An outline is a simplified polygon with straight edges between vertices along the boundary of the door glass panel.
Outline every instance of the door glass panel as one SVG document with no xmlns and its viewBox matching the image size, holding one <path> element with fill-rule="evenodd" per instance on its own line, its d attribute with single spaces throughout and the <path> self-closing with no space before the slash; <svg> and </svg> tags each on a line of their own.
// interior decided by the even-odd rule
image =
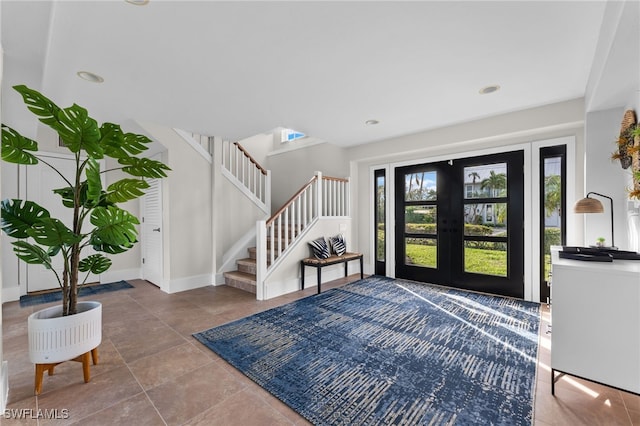
<svg viewBox="0 0 640 426">
<path fill-rule="evenodd" d="M 505 277 L 507 277 L 507 244 L 503 242 L 483 241 L 464 241 L 464 268 L 465 272 L 475 273 Z"/>
<path fill-rule="evenodd" d="M 491 164 L 472 166 L 464 168 L 464 195 L 465 199 L 507 197 L 507 163 L 497 163 Z"/>
<path fill-rule="evenodd" d="M 482 236 L 507 237 L 507 203 L 478 203 L 476 204 L 464 204 L 464 236 Z"/>
<path fill-rule="evenodd" d="M 385 226 L 386 221 L 385 214 L 385 176 L 376 176 L 376 232 L 377 236 L 376 249 L 376 261 L 385 262 L 386 233 Z"/>
<path fill-rule="evenodd" d="M 437 268 L 437 240 L 432 238 L 417 238 L 405 237 L 405 251 L 406 255 L 405 264 L 412 266 L 420 266 L 424 267 Z"/>
<path fill-rule="evenodd" d="M 435 201 L 437 198 L 437 191 L 436 193 L 437 185 L 437 173 L 434 171 L 425 171 L 423 172 L 410 173 L 405 175 L 405 201 Z"/>
<path fill-rule="evenodd" d="M 548 282 L 550 281 L 549 275 L 551 266 L 550 255 L 550 245 L 562 245 L 562 214 L 561 207 L 563 202 L 562 195 L 562 184 L 561 167 L 562 157 L 556 157 L 544 158 L 543 170 L 544 170 L 543 192 L 544 200 L 544 236 L 543 241 L 544 267 L 542 279 Z"/>
<path fill-rule="evenodd" d="M 437 207 L 434 205 L 405 206 L 405 232 L 411 234 L 425 234 L 436 235 L 437 233 L 436 225 L 437 219 Z"/>
</svg>

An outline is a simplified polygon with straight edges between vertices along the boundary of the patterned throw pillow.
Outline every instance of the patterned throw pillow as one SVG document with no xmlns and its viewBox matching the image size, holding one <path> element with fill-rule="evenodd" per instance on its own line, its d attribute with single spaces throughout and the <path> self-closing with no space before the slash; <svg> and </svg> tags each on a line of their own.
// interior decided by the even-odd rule
<svg viewBox="0 0 640 426">
<path fill-rule="evenodd" d="M 331 243 L 333 252 L 337 255 L 340 256 L 346 253 L 346 242 L 343 235 L 342 234 L 338 234 L 337 236 L 329 238 L 330 242 Z"/>
<path fill-rule="evenodd" d="M 330 252 L 327 243 L 324 238 L 325 237 L 321 237 L 308 243 L 311 247 L 313 251 L 315 257 L 319 259 L 326 259 L 330 256 Z"/>
</svg>

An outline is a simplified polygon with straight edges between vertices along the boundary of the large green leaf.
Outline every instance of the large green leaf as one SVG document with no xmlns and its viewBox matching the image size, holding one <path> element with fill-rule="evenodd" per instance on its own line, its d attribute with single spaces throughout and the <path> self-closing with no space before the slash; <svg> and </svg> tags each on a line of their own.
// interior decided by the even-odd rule
<svg viewBox="0 0 640 426">
<path fill-rule="evenodd" d="M 54 189 L 53 192 L 61 196 L 63 205 L 68 208 L 74 208 L 74 188 L 70 187 L 65 187 L 63 188 Z M 86 192 L 86 189 L 83 191 Z M 82 189 L 82 184 L 81 187 Z"/>
<path fill-rule="evenodd" d="M 97 237 L 100 243 L 129 248 L 137 241 L 137 231 L 135 227 L 139 222 L 137 218 L 128 212 L 115 206 L 98 207 L 93 210 L 90 221 L 96 227 L 92 232 L 93 236 Z"/>
<path fill-rule="evenodd" d="M 166 171 L 170 170 L 170 168 L 160 161 L 153 160 L 146 158 L 128 157 L 130 158 L 122 158 L 117 161 L 124 166 L 122 170 L 131 175 L 140 177 L 151 178 L 159 178 L 166 177 Z"/>
<path fill-rule="evenodd" d="M 27 230 L 27 234 L 35 240 L 39 244 L 50 247 L 60 247 L 64 245 L 69 246 L 80 242 L 82 238 L 74 233 L 59 220 L 54 218 L 44 218 L 34 223 L 31 228 Z"/>
<path fill-rule="evenodd" d="M 120 203 L 135 199 L 143 195 L 145 189 L 149 188 L 149 184 L 145 181 L 140 179 L 134 179 L 126 178 L 112 183 L 107 189 L 107 200 L 114 203 Z"/>
<path fill-rule="evenodd" d="M 101 254 L 93 254 L 80 261 L 79 266 L 79 270 L 82 272 L 90 272 L 94 274 L 100 274 L 108 270 L 112 263 L 110 259 L 105 256 Z"/>
<path fill-rule="evenodd" d="M 18 258 L 29 264 L 39 264 L 44 265 L 48 269 L 52 269 L 51 259 L 45 250 L 38 246 L 24 241 L 15 241 L 12 243 L 15 249 L 13 249 Z"/>
<path fill-rule="evenodd" d="M 38 164 L 38 159 L 28 151 L 38 151 L 38 146 L 37 142 L 23 136 L 13 129 L 3 124 L 1 128 L 2 132 L 2 142 L 1 149 L 2 159 L 7 162 L 19 164 L 29 165 Z"/>
<path fill-rule="evenodd" d="M 66 146 L 70 151 L 76 153 L 82 150 L 86 151 L 89 156 L 96 158 L 102 158 L 104 154 L 103 148 L 100 144 L 100 130 L 97 123 L 93 118 L 89 117 L 87 110 L 76 104 L 58 112 L 58 116 L 61 126 L 58 130 L 58 132 Z"/>
<path fill-rule="evenodd" d="M 123 133 L 120 126 L 112 123 L 105 123 L 100 127 L 101 139 L 100 143 L 103 148 L 106 155 L 113 158 L 127 158 L 141 153 L 148 149 L 146 145 L 152 141 L 146 136 L 132 133 Z"/>
<path fill-rule="evenodd" d="M 130 156 L 123 148 L 124 142 L 124 135 L 119 125 L 111 123 L 103 123 L 100 129 L 101 137 L 100 143 L 106 155 L 113 158 L 122 158 Z"/>
<path fill-rule="evenodd" d="M 0 208 L 1 212 L 1 226 L 3 231 L 11 237 L 23 239 L 29 236 L 27 232 L 35 223 L 43 219 L 50 217 L 49 211 L 32 201 L 25 201 L 17 199 L 6 199 L 2 201 Z"/>
<path fill-rule="evenodd" d="M 86 196 L 86 201 L 88 205 L 94 206 L 99 204 L 102 193 L 102 185 L 100 171 L 100 167 L 97 161 L 91 158 L 87 161 L 87 165 L 85 171 L 87 177 Z"/>
<path fill-rule="evenodd" d="M 131 133 L 126 133 L 124 136 L 124 141 L 123 147 L 129 154 L 133 155 L 137 155 L 147 150 L 148 146 L 145 145 L 153 142 L 149 138 L 143 135 Z"/>
<path fill-rule="evenodd" d="M 123 253 L 130 249 L 133 245 L 132 244 L 122 245 L 112 244 L 108 244 L 102 241 L 100 237 L 94 234 L 91 239 L 90 243 L 95 251 L 103 252 L 111 254 L 118 254 Z"/>
<path fill-rule="evenodd" d="M 115 204 L 106 199 L 107 194 L 105 191 L 101 191 L 97 204 L 93 204 L 89 199 L 87 194 L 88 190 L 88 182 L 86 180 L 80 184 L 80 205 L 86 208 L 92 208 L 98 206 L 102 206 L 104 207 Z M 54 189 L 53 192 L 61 196 L 63 205 L 69 208 L 73 208 L 74 198 L 74 191 L 72 187 Z"/>
<path fill-rule="evenodd" d="M 29 110 L 39 117 L 40 121 L 58 131 L 62 128 L 58 115 L 61 110 L 57 105 L 36 90 L 31 89 L 24 85 L 18 85 L 13 87 L 17 91 L 22 95 L 23 99 Z"/>
</svg>

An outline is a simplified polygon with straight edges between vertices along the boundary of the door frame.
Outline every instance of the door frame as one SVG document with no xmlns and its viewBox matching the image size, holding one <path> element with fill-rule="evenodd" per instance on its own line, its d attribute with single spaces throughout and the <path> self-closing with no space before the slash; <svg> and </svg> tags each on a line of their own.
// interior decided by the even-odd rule
<svg viewBox="0 0 640 426">
<path fill-rule="evenodd" d="M 543 139 L 485 149 L 464 151 L 448 154 L 442 154 L 383 164 L 377 164 L 369 168 L 370 219 L 368 230 L 373 229 L 374 223 L 373 209 L 375 205 L 374 192 L 374 169 L 386 169 L 387 199 L 387 253 L 386 276 L 395 278 L 395 198 L 390 189 L 395 188 L 395 168 L 433 162 L 444 161 L 519 150 L 524 150 L 524 253 L 525 259 L 539 258 L 541 249 L 538 236 L 540 231 L 539 221 L 534 219 L 534 212 L 538 213 L 540 206 L 537 197 L 539 190 L 539 171 L 537 165 L 539 161 L 539 147 L 565 144 L 567 148 L 567 201 L 574 200 L 576 191 L 574 178 L 576 169 L 575 158 L 576 146 L 576 135 Z M 524 269 L 524 300 L 538 302 L 540 297 L 539 286 L 540 272 L 537 264 L 525 260 Z M 567 222 L 567 240 L 571 241 L 576 238 L 574 220 L 568 215 Z M 372 269 L 375 264 L 374 242 L 372 237 L 370 241 L 369 264 Z"/>
<path fill-rule="evenodd" d="M 390 241 L 390 235 L 395 235 L 394 231 L 390 233 L 389 225 L 394 222 L 390 221 L 390 216 L 393 203 L 389 201 L 393 193 L 389 185 L 393 180 L 390 175 L 390 170 L 393 170 L 389 164 L 371 166 L 369 172 L 369 182 L 370 188 L 369 195 L 370 211 L 369 232 L 375 228 L 376 185 L 375 183 L 376 171 L 380 170 L 384 170 L 385 176 L 385 216 L 386 220 L 385 227 L 385 255 L 386 257 L 385 262 L 386 276 L 394 277 L 395 263 L 394 257 L 395 255 L 394 241 Z M 370 241 L 371 265 L 375 274 L 376 257 L 376 253 L 375 249 L 376 243 L 375 235 Z"/>
<path fill-rule="evenodd" d="M 539 213 L 541 209 L 541 203 L 539 195 L 541 190 L 540 180 L 541 180 L 539 163 L 540 161 L 540 148 L 561 145 L 566 145 L 566 194 L 567 210 L 571 207 L 572 200 L 576 200 L 575 175 L 576 168 L 575 159 L 575 137 L 572 136 L 531 142 L 532 156 L 531 162 L 532 166 L 532 210 Z M 531 290 L 531 300 L 535 301 L 546 302 L 540 300 L 540 289 L 539 285 L 541 278 L 541 273 L 539 265 L 539 260 L 541 256 L 542 247 L 540 243 L 540 235 L 542 231 L 540 223 L 540 217 L 531 224 L 531 232 L 532 250 L 531 259 L 535 259 L 535 264 L 532 268 L 531 275 L 533 284 Z M 566 235 L 567 241 L 571 241 L 575 240 L 574 226 L 570 225 L 573 223 L 571 212 L 566 211 Z"/>
<path fill-rule="evenodd" d="M 170 265 L 168 248 L 169 244 L 169 235 L 170 230 L 167 205 L 168 205 L 168 189 L 166 179 L 159 179 L 159 184 L 161 211 L 160 210 L 161 224 L 161 239 L 162 243 L 161 254 L 161 269 L 160 273 L 161 279 L 160 283 L 155 283 L 163 292 L 170 293 L 169 282 L 168 276 L 170 276 L 169 265 Z M 143 243 L 146 233 L 144 223 L 140 223 L 140 240 L 138 243 L 140 246 L 140 275 L 144 280 L 144 258 L 146 254 Z M 151 156 L 149 158 L 167 163 L 166 157 L 166 151 L 162 151 Z M 142 218 L 146 216 L 145 200 L 146 195 L 139 198 L 139 207 Z"/>
</svg>

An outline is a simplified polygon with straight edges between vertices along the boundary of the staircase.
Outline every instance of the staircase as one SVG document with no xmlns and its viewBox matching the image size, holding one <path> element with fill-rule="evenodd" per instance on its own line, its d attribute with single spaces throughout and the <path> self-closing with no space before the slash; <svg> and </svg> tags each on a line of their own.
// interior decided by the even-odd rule
<svg viewBox="0 0 640 426">
<path fill-rule="evenodd" d="M 243 290 L 251 293 L 256 294 L 257 276 L 256 278 L 257 262 L 256 247 L 252 247 L 248 249 L 249 257 L 236 260 L 237 270 L 224 273 L 225 285 Z M 298 229 L 294 226 L 288 225 L 289 231 L 286 241 L 292 241 L 301 232 L 303 228 Z M 284 242 L 284 233 L 277 231 L 274 234 L 274 242 L 273 247 L 281 247 Z M 271 265 L 271 250 L 267 249 L 267 265 Z M 277 259 L 278 255 L 274 252 L 273 260 Z M 268 236 L 269 248 L 271 239 Z"/>
<path fill-rule="evenodd" d="M 300 259 L 287 259 L 287 253 L 304 240 L 304 236 L 320 218 L 331 217 L 347 217 L 349 213 L 349 179 L 322 176 L 322 172 L 316 172 L 315 176 L 294 195 L 289 201 L 267 220 L 259 220 L 256 224 L 256 247 L 249 249 L 250 258 L 239 259 L 236 263 L 238 270 L 224 273 L 225 284 L 255 293 L 258 300 L 265 300 L 266 290 L 266 278 L 281 264 L 287 264 L 289 268 L 295 265 Z"/>
<path fill-rule="evenodd" d="M 248 249 L 249 257 L 237 260 L 237 270 L 224 273 L 225 283 L 228 286 L 233 287 L 255 294 L 256 292 L 256 248 L 254 247 Z"/>
</svg>

